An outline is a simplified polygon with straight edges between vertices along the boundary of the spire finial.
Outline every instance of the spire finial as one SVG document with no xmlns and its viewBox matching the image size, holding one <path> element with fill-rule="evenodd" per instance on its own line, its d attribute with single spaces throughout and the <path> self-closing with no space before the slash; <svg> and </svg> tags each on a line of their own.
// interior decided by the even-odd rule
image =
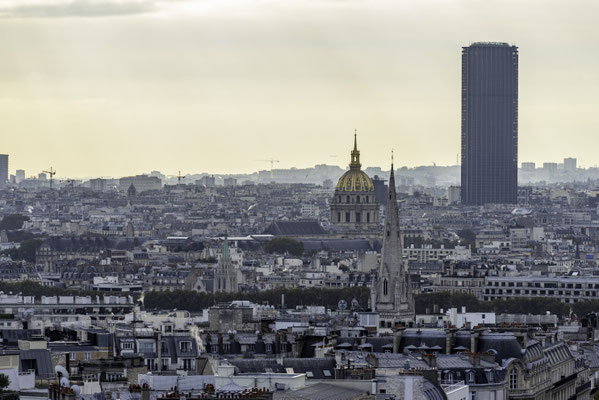
<svg viewBox="0 0 599 400">
<path fill-rule="evenodd" d="M 351 152 L 351 157 L 350 168 L 355 169 L 359 169 L 361 168 L 360 159 L 360 154 L 357 147 L 357 129 L 354 129 L 354 148 Z"/>
<path fill-rule="evenodd" d="M 391 162 L 392 160 L 391 168 L 393 171 L 394 159 L 394 151 L 392 148 L 391 153 Z"/>
</svg>

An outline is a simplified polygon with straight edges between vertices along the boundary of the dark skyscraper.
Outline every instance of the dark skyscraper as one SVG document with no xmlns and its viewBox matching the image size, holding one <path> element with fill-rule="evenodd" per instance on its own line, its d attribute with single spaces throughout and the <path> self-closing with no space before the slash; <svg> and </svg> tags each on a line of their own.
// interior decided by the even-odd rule
<svg viewBox="0 0 599 400">
<path fill-rule="evenodd" d="M 517 150 L 518 128 L 518 48 L 504 43 L 475 43 L 467 47 L 463 47 L 462 56 L 462 132 L 461 200 L 463 204 L 476 205 L 491 203 L 515 203 L 517 199 Z"/>
<path fill-rule="evenodd" d="M 8 180 L 8 155 L 4 154 L 0 154 L 0 189 L 1 189 L 5 187 Z"/>
</svg>

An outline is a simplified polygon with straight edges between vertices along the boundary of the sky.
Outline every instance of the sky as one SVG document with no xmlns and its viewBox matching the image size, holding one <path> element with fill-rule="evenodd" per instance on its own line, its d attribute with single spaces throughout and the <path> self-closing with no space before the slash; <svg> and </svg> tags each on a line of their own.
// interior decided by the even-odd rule
<svg viewBox="0 0 599 400">
<path fill-rule="evenodd" d="M 559 162 L 565 157 L 577 157 L 581 166 L 599 165 L 599 96 L 599 2 L 575 0 L 135 0 L 1 0 L 0 5 L 0 153 L 10 154 L 10 171 L 25 169 L 28 177 L 53 166 L 59 177 L 121 176 L 159 170 L 165 173 L 242 173 L 271 168 L 268 159 L 277 159 L 276 168 L 302 168 L 322 164 L 347 166 L 356 128 L 363 166 L 389 166 L 391 149 L 395 149 L 395 165 L 455 165 L 460 148 L 461 47 L 477 41 L 501 41 L 519 46 L 519 161 Z"/>
</svg>

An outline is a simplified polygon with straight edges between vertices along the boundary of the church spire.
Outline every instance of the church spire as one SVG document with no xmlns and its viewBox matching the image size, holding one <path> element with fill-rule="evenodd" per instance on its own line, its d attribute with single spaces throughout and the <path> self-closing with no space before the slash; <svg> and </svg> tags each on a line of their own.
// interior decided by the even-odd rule
<svg viewBox="0 0 599 400">
<path fill-rule="evenodd" d="M 376 310 L 381 314 L 381 318 L 388 321 L 409 320 L 413 316 L 414 308 L 409 277 L 403 261 L 403 242 L 400 229 L 393 161 L 392 159 L 387 200 L 381 261 L 379 267 L 376 289 Z"/>
<path fill-rule="evenodd" d="M 226 232 L 225 234 L 223 248 L 223 252 L 222 259 L 225 260 L 229 260 L 229 253 L 228 236 Z"/>
<path fill-rule="evenodd" d="M 354 147 L 352 151 L 351 152 L 351 156 L 350 169 L 361 169 L 360 157 L 360 153 L 357 147 L 357 129 L 355 129 L 354 138 Z"/>
</svg>

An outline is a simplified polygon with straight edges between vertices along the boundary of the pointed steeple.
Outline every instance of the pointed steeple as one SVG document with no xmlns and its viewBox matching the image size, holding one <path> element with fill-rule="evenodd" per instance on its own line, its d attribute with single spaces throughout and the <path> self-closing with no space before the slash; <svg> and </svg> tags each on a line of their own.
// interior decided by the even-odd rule
<svg viewBox="0 0 599 400">
<path fill-rule="evenodd" d="M 226 233 L 225 235 L 223 247 L 223 251 L 222 260 L 224 261 L 229 260 L 230 256 L 229 253 L 228 236 Z"/>
<path fill-rule="evenodd" d="M 354 135 L 354 147 L 352 151 L 351 152 L 351 156 L 350 169 L 361 169 L 360 157 L 360 153 L 357 147 L 357 130 L 356 128 Z"/>
<path fill-rule="evenodd" d="M 381 319 L 393 320 L 410 319 L 413 314 L 414 307 L 409 277 L 403 261 L 403 240 L 400 229 L 395 182 L 393 159 L 392 161 L 389 182 L 383 240 L 381 262 L 379 266 L 378 277 L 376 288 L 376 309 L 381 315 Z"/>
</svg>

